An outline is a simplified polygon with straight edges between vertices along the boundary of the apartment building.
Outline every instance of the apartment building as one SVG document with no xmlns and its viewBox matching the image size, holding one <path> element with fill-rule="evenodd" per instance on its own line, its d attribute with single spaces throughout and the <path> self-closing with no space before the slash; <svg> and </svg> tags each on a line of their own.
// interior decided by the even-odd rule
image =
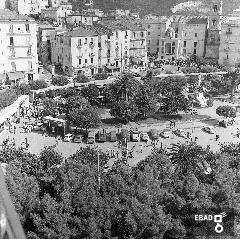
<svg viewBox="0 0 240 239">
<path fill-rule="evenodd" d="M 0 39 L 0 74 L 7 74 L 10 80 L 22 80 L 29 81 L 34 80 L 38 78 L 38 66 L 37 43 L 37 26 L 36 22 L 32 19 L 26 16 L 20 15 L 7 9 L 2 9 L 0 12 L 0 32 L 1 30 Z"/>
<path fill-rule="evenodd" d="M 15 11 L 23 15 L 28 15 L 32 14 L 35 15 L 40 14 L 42 9 L 46 9 L 49 6 L 48 1 L 49 0 L 8 0 L 8 8 L 13 11 Z"/>
</svg>

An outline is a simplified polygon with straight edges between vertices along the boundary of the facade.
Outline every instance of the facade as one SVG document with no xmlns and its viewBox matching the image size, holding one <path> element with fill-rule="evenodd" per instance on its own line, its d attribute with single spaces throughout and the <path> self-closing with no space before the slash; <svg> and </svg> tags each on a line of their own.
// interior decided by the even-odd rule
<svg viewBox="0 0 240 239">
<path fill-rule="evenodd" d="M 15 11 L 23 15 L 28 15 L 32 14 L 35 15 L 40 14 L 42 9 L 46 9 L 49 5 L 48 4 L 48 0 L 8 0 L 9 5 L 9 9 L 13 11 Z"/>
<path fill-rule="evenodd" d="M 206 44 L 206 53 L 205 57 L 214 61 L 218 61 L 219 57 L 220 38 L 221 30 L 222 10 L 222 0 L 212 0 L 210 3 L 210 9 L 208 15 L 209 15 L 208 20 L 208 36 Z"/>
<path fill-rule="evenodd" d="M 219 59 L 219 63 L 223 65 L 229 66 L 238 67 L 240 66 L 240 43 L 239 39 L 240 33 L 240 14 L 235 14 L 238 12 L 235 12 L 235 13 L 225 18 L 223 22 L 222 23 L 222 27 L 220 40 Z"/>
<path fill-rule="evenodd" d="M 78 25 L 92 25 L 96 22 L 98 22 L 99 18 L 98 16 L 93 13 L 73 13 L 69 15 L 66 19 L 66 20 L 68 24 L 76 25 L 80 26 Z"/>
<path fill-rule="evenodd" d="M 35 21 L 27 16 L 19 15 L 16 13 L 6 9 L 4 10 L 0 10 L 0 27 L 1 31 L 0 38 L 0 74 L 8 74 L 13 76 L 22 75 L 26 81 L 34 80 L 38 78 L 38 67 L 37 44 L 37 25 Z"/>
<path fill-rule="evenodd" d="M 163 36 L 166 30 L 166 22 L 170 21 L 167 17 L 163 16 L 163 17 L 154 16 L 150 15 L 145 16 L 141 22 L 142 22 L 142 26 L 147 30 L 147 34 L 146 38 L 147 44 L 147 52 L 151 54 L 158 54 L 158 53 L 160 49 L 160 37 Z"/>
</svg>

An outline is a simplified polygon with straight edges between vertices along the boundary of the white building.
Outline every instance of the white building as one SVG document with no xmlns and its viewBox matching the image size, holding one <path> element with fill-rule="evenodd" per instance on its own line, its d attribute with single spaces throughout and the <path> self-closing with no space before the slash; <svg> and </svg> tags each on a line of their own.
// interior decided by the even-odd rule
<svg viewBox="0 0 240 239">
<path fill-rule="evenodd" d="M 92 25 L 97 22 L 98 22 L 99 18 L 95 13 L 91 12 L 87 12 L 83 13 L 73 13 L 69 15 L 68 16 L 66 19 L 67 23 L 78 26 L 81 25 Z"/>
<path fill-rule="evenodd" d="M 0 37 L 0 74 L 8 74 L 10 80 L 14 80 L 14 77 L 21 77 L 21 79 L 25 79 L 27 81 L 34 80 L 38 78 L 38 66 L 37 43 L 37 25 L 35 21 L 27 16 L 19 15 L 15 12 L 6 9 L 4 10 L 0 10 L 0 28 L 1 32 Z"/>
</svg>

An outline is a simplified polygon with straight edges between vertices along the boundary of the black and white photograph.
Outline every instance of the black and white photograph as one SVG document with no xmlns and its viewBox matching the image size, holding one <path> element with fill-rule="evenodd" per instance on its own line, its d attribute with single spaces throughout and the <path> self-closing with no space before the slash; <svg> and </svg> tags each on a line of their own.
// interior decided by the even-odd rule
<svg viewBox="0 0 240 239">
<path fill-rule="evenodd" d="M 240 0 L 0 0 L 0 239 L 240 239 Z"/>
</svg>

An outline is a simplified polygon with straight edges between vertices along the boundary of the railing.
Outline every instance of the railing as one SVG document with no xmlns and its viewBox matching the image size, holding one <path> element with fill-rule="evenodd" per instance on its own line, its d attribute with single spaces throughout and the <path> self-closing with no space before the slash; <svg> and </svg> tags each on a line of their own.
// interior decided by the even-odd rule
<svg viewBox="0 0 240 239">
<path fill-rule="evenodd" d="M 96 55 L 93 53 L 89 53 L 89 57 L 94 57 Z"/>
<path fill-rule="evenodd" d="M 93 43 L 89 43 L 89 47 L 92 48 L 96 45 Z"/>
</svg>

